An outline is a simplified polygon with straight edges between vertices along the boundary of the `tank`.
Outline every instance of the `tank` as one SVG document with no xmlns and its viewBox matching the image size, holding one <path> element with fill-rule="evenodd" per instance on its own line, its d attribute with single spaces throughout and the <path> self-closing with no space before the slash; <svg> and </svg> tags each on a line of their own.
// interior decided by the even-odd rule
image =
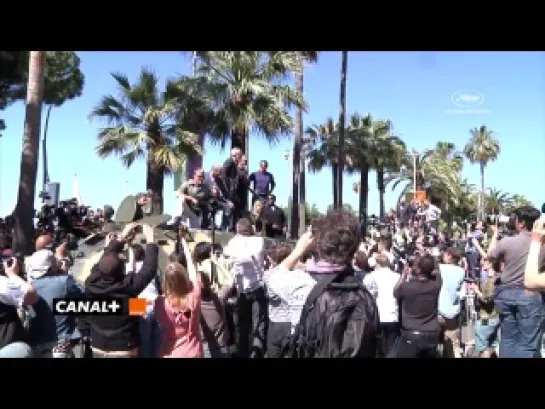
<svg viewBox="0 0 545 409">
<path fill-rule="evenodd" d="M 159 245 L 159 268 L 162 272 L 168 262 L 169 255 L 175 251 L 177 233 L 174 226 L 169 224 L 172 218 L 170 215 L 143 216 L 143 212 L 134 195 L 129 195 L 120 204 L 111 222 L 104 225 L 102 231 L 93 234 L 79 242 L 78 249 L 79 257 L 75 258 L 71 273 L 78 282 L 83 283 L 90 273 L 92 267 L 98 262 L 105 244 L 105 239 L 108 233 L 121 233 L 124 227 L 131 222 L 150 225 L 154 230 L 154 242 Z M 205 241 L 212 242 L 212 232 L 208 230 L 189 229 L 191 239 L 187 242 L 192 252 L 196 243 Z M 220 231 L 214 231 L 214 242 L 224 247 L 234 235 L 230 232 Z M 134 242 L 140 243 L 145 241 L 143 235 L 136 235 Z M 276 240 L 266 239 L 266 247 L 271 246 Z"/>
<path fill-rule="evenodd" d="M 168 224 L 173 218 L 169 215 L 164 215 L 144 217 L 142 210 L 137 203 L 135 196 L 129 195 L 120 204 L 111 222 L 104 225 L 101 231 L 93 234 L 79 242 L 78 249 L 79 257 L 74 258 L 74 264 L 72 268 L 72 274 L 77 281 L 83 283 L 90 273 L 91 269 L 99 260 L 105 245 L 105 240 L 108 233 L 121 233 L 124 227 L 131 222 L 149 225 L 154 229 L 154 242 L 159 245 L 159 269 L 162 271 L 168 262 L 169 255 L 175 251 L 176 243 L 176 232 L 174 226 Z M 189 229 L 192 240 L 188 242 L 191 252 L 197 242 L 207 241 L 211 242 L 212 235 L 210 230 Z M 225 246 L 233 236 L 231 232 L 215 231 L 215 243 Z M 139 234 L 135 237 L 134 243 L 145 242 L 143 235 Z"/>
</svg>

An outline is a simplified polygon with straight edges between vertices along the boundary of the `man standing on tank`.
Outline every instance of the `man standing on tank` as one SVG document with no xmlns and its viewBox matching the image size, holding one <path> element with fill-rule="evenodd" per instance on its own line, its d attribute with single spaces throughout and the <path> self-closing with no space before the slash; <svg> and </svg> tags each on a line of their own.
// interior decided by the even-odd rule
<svg viewBox="0 0 545 409">
<path fill-rule="evenodd" d="M 265 159 L 260 162 L 260 168 L 257 172 L 253 172 L 250 176 L 249 179 L 253 186 L 253 192 L 252 205 L 258 200 L 265 202 L 267 202 L 270 194 L 272 193 L 276 185 L 272 173 L 267 171 L 268 167 L 268 163 Z"/>
</svg>

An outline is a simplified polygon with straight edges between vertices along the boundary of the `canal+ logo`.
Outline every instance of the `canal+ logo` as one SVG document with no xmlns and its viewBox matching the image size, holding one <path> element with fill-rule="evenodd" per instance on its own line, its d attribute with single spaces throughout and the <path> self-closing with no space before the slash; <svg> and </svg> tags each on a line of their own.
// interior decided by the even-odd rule
<svg viewBox="0 0 545 409">
<path fill-rule="evenodd" d="M 121 300 L 109 298 L 105 299 L 99 298 L 90 299 L 80 298 L 58 298 L 53 300 L 53 309 L 55 315 L 120 315 L 145 316 L 147 309 L 147 300 L 143 298 L 133 298 Z"/>
</svg>

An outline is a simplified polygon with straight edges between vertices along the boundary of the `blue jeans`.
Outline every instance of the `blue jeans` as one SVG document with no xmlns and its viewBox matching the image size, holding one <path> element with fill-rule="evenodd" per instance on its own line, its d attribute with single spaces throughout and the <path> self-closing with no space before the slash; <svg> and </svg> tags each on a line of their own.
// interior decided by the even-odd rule
<svg viewBox="0 0 545 409">
<path fill-rule="evenodd" d="M 15 342 L 10 344 L 9 344 L 4 347 L 0 349 L 0 358 L 32 358 L 32 348 L 28 344 L 21 342 Z"/>
<path fill-rule="evenodd" d="M 535 358 L 541 346 L 542 325 L 544 316 L 544 307 L 541 294 L 527 291 L 521 287 L 500 287 L 496 288 L 495 297 L 495 307 L 499 314 L 501 335 L 499 352 L 500 358 Z"/>
<path fill-rule="evenodd" d="M 474 325 L 475 339 L 475 350 L 478 352 L 483 352 L 492 348 L 496 345 L 497 341 L 497 334 L 500 323 L 499 318 L 492 318 L 488 320 L 486 325 L 484 325 L 482 320 L 477 320 Z"/>
<path fill-rule="evenodd" d="M 139 358 L 157 358 L 159 348 L 161 341 L 161 330 L 155 316 L 155 314 L 152 306 L 149 306 L 146 315 L 140 318 L 140 332 L 141 342 L 138 353 Z"/>
</svg>

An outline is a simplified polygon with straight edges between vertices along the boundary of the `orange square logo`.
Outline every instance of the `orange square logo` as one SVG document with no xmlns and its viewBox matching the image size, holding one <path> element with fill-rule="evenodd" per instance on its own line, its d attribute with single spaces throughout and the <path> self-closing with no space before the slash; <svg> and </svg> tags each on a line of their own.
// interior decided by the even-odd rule
<svg viewBox="0 0 545 409">
<path fill-rule="evenodd" d="M 134 316 L 143 316 L 146 314 L 147 306 L 147 300 L 142 298 L 132 298 L 130 299 L 129 300 L 129 315 Z"/>
</svg>

